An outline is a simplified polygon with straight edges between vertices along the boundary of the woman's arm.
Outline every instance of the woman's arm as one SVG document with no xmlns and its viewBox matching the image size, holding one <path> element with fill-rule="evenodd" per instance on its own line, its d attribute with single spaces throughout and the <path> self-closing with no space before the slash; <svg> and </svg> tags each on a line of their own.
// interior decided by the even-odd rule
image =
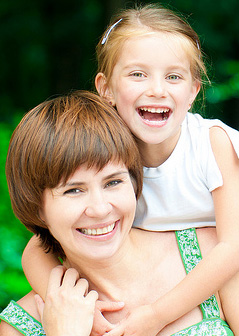
<svg viewBox="0 0 239 336">
<path fill-rule="evenodd" d="M 60 265 L 59 259 L 51 253 L 45 253 L 43 249 L 40 244 L 39 239 L 35 236 L 33 236 L 28 243 L 23 253 L 22 260 L 22 266 L 25 274 L 31 286 L 37 294 L 38 293 L 44 300 L 46 293 L 47 287 L 51 271 L 55 266 Z"/>
</svg>

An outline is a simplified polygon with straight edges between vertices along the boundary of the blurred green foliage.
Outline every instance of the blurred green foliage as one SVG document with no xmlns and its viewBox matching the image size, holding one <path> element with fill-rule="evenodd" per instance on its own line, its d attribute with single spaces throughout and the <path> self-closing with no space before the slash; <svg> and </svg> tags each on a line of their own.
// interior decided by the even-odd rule
<svg viewBox="0 0 239 336">
<path fill-rule="evenodd" d="M 39 0 L 32 1 L 24 0 L 1 0 L 0 5 L 0 68 L 0 189 L 0 312 L 10 299 L 17 299 L 26 293 L 30 288 L 24 277 L 21 267 L 21 255 L 24 247 L 31 235 L 15 218 L 11 208 L 5 177 L 4 168 L 9 139 L 13 130 L 24 113 L 48 97 L 75 89 L 93 89 L 93 78 L 96 71 L 95 52 L 95 45 L 106 26 L 112 13 L 118 8 L 129 6 L 135 3 L 122 0 L 71 0 L 67 1 Z M 210 117 L 217 117 L 235 128 L 239 129 L 239 69 L 238 51 L 239 47 L 239 27 L 238 22 L 239 2 L 235 0 L 218 0 L 217 2 L 205 0 L 196 1 L 192 0 L 164 0 L 160 3 L 185 14 L 184 15 L 200 36 L 202 47 L 207 56 L 207 63 L 212 84 L 206 91 L 206 101 L 204 114 Z M 141 1 L 142 4 L 150 1 Z"/>
</svg>

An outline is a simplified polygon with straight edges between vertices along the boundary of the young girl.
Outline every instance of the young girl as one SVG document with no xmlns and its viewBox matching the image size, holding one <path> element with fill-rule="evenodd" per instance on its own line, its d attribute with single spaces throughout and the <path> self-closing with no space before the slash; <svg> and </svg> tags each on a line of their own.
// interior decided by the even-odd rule
<svg viewBox="0 0 239 336">
<path fill-rule="evenodd" d="M 239 214 L 236 201 L 239 195 L 239 133 L 217 120 L 206 120 L 197 114 L 190 114 L 190 109 L 206 77 L 206 73 L 198 36 L 186 22 L 173 12 L 155 5 L 149 5 L 141 8 L 123 11 L 112 22 L 97 46 L 99 70 L 95 80 L 96 87 L 100 95 L 105 97 L 117 110 L 136 138 L 144 166 L 144 181 L 143 194 L 138 203 L 135 226 L 145 230 L 159 231 L 180 230 L 195 227 L 217 226 L 218 244 L 186 277 L 180 284 L 152 305 L 151 316 L 144 317 L 144 307 L 131 312 L 129 316 L 114 328 L 105 322 L 105 331 L 113 328 L 108 335 L 155 335 L 167 325 L 195 307 L 210 296 L 230 280 L 230 285 L 225 286 L 225 291 L 231 291 L 236 278 L 232 279 L 239 270 Z M 33 242 L 26 250 L 23 262 L 24 269 L 28 278 L 38 293 L 44 293 L 45 281 L 40 283 L 38 274 L 34 272 L 35 261 L 31 256 L 31 249 L 37 250 Z M 36 262 L 42 264 L 45 278 L 56 261 L 40 252 Z M 147 330 L 146 319 L 151 322 L 151 334 Z M 228 302 L 228 306 L 233 310 L 233 302 Z"/>
</svg>

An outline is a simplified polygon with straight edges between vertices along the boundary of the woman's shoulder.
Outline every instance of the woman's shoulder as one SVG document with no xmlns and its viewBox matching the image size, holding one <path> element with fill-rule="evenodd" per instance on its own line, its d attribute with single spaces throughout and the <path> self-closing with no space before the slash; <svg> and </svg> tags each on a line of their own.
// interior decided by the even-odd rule
<svg viewBox="0 0 239 336">
<path fill-rule="evenodd" d="M 16 302 L 12 301 L 11 302 L 5 310 L 9 309 L 11 310 L 11 314 L 13 314 L 15 310 L 21 311 L 21 314 L 24 314 L 24 316 L 29 316 L 29 320 L 30 319 L 37 322 L 39 321 L 40 317 L 38 313 L 34 297 L 35 293 L 32 291 L 15 303 Z M 23 334 L 18 331 L 18 330 L 9 323 L 5 322 L 9 319 L 5 318 L 7 319 L 1 321 L 0 326 L 0 336 L 18 336 Z"/>
</svg>

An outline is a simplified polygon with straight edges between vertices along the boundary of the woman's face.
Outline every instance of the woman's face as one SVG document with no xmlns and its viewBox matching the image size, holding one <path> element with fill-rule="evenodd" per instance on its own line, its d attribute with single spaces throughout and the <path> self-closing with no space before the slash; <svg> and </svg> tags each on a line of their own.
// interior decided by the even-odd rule
<svg viewBox="0 0 239 336">
<path fill-rule="evenodd" d="M 45 189 L 43 196 L 43 209 L 40 215 L 47 225 L 51 233 L 61 245 L 69 261 L 72 256 L 84 258 L 87 260 L 109 258 L 117 251 L 126 237 L 132 225 L 135 213 L 136 201 L 134 190 L 128 170 L 123 164 L 112 162 L 106 165 L 102 170 L 98 171 L 95 167 L 89 168 L 85 165 L 80 166 L 71 177 L 67 180 L 66 184 L 59 184 L 55 189 Z"/>
</svg>

